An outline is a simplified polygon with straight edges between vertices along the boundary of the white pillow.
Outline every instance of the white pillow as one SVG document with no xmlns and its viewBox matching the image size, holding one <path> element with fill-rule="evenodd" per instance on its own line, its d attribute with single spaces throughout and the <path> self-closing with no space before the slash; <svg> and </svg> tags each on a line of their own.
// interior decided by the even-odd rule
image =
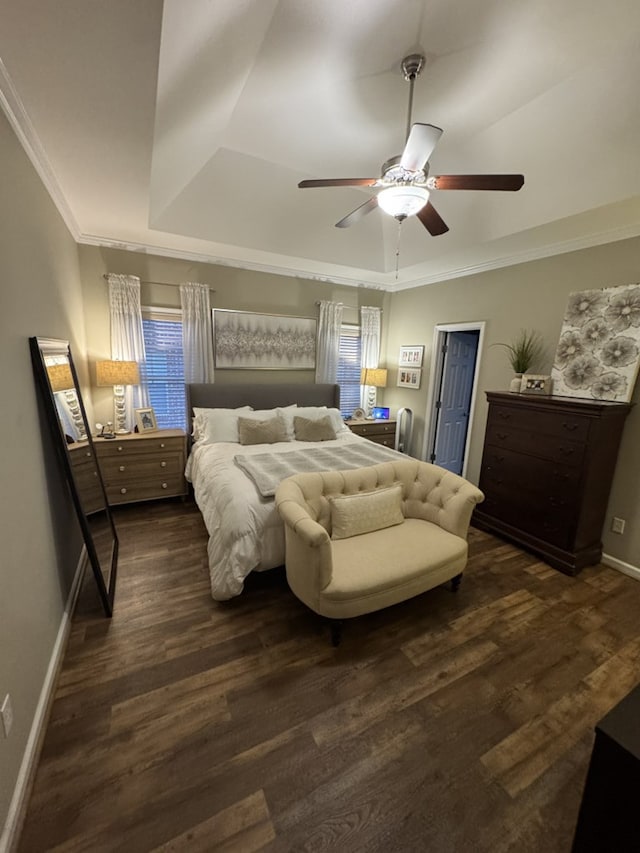
<svg viewBox="0 0 640 853">
<path fill-rule="evenodd" d="M 206 444 L 221 442 L 238 442 L 238 431 L 237 422 L 240 415 L 245 416 L 252 411 L 250 405 L 234 409 L 222 408 L 194 408 L 193 433 L 194 440 Z"/>
<path fill-rule="evenodd" d="M 402 486 L 397 485 L 349 495 L 330 496 L 328 499 L 330 504 L 332 531 L 331 538 L 335 540 L 347 538 L 401 524 L 405 521 L 401 507 Z"/>
</svg>

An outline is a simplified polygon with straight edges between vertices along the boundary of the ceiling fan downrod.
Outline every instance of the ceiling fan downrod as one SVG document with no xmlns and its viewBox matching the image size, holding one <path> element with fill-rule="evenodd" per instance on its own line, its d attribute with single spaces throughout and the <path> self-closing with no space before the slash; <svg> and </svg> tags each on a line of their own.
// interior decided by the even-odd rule
<svg viewBox="0 0 640 853">
<path fill-rule="evenodd" d="M 420 75 L 425 63 L 425 57 L 420 54 L 412 54 L 405 57 L 402 61 L 401 66 L 405 80 L 410 83 L 408 110 L 405 143 L 408 139 L 412 125 L 411 119 L 412 115 L 413 95 L 415 79 Z"/>
</svg>

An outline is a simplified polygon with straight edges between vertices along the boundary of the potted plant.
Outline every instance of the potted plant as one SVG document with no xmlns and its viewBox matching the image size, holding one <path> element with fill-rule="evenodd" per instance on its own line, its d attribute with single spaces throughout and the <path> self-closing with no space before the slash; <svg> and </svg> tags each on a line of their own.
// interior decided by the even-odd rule
<svg viewBox="0 0 640 853">
<path fill-rule="evenodd" d="M 541 361 L 543 354 L 543 343 L 539 333 L 533 330 L 522 329 L 511 343 L 498 343 L 498 345 L 506 348 L 509 362 L 515 375 L 510 384 L 510 391 L 519 391 L 522 375 L 528 372 Z"/>
</svg>

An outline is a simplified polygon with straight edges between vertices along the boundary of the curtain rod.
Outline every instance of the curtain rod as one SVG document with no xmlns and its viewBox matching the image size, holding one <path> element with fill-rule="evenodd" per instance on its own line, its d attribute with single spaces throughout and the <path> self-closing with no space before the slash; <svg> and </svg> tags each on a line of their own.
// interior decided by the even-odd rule
<svg viewBox="0 0 640 853">
<path fill-rule="evenodd" d="M 335 304 L 337 304 L 350 309 L 358 310 L 362 307 L 370 307 L 368 306 L 358 306 L 346 304 L 346 303 L 339 302 Z M 316 307 L 321 305 L 321 301 L 316 301 L 315 303 Z M 383 313 L 383 309 L 379 308 L 380 312 Z M 376 306 L 370 306 L 373 307 L 378 307 Z"/>
<path fill-rule="evenodd" d="M 140 279 L 140 284 L 152 284 L 164 286 L 168 286 L 179 287 L 181 283 L 169 282 L 154 281 L 150 280 L 144 280 Z M 103 278 L 108 281 L 109 275 L 108 273 L 104 273 Z M 214 293 L 217 291 L 211 287 L 207 285 L 210 291 Z"/>
</svg>

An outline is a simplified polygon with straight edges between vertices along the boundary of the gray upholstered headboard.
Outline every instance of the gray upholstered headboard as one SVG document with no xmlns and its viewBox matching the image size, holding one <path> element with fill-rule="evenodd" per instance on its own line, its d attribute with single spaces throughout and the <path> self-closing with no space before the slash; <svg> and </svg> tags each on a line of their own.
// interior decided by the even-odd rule
<svg viewBox="0 0 640 853">
<path fill-rule="evenodd" d="M 255 409 L 267 409 L 296 403 L 303 406 L 326 406 L 332 408 L 339 408 L 340 400 L 340 387 L 336 384 L 268 383 L 258 384 L 187 384 L 187 411 L 190 419 L 193 407 L 210 408 L 236 408 L 248 404 Z"/>
</svg>

